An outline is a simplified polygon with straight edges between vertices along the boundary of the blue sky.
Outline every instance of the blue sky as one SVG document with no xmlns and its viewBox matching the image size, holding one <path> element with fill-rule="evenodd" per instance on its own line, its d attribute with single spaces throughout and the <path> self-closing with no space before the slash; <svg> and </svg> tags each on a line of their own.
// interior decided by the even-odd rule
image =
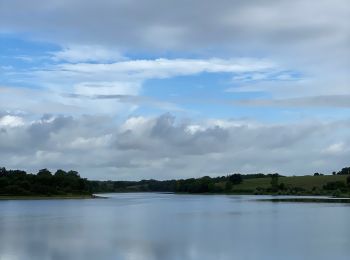
<svg viewBox="0 0 350 260">
<path fill-rule="evenodd" d="M 209 1 L 167 1 L 149 0 L 144 2 L 104 0 L 100 2 L 36 0 L 36 4 L 0 0 L 0 130 L 0 152 L 3 166 L 33 170 L 40 168 L 75 168 L 94 178 L 162 178 L 224 174 L 234 171 L 248 172 L 277 171 L 287 174 L 303 174 L 313 171 L 332 171 L 347 163 L 349 137 L 346 133 L 350 107 L 349 50 L 350 29 L 347 20 L 350 10 L 346 0 L 323 0 L 317 3 L 309 1 L 271 1 L 262 5 L 260 1 L 220 1 L 215 4 Z M 46 139 L 36 143 L 33 138 L 38 138 L 36 131 L 45 132 Z M 80 164 L 82 152 L 87 156 L 85 165 Z M 20 146 L 31 144 L 31 148 L 20 152 Z M 128 143 L 120 143 L 120 139 L 130 135 Z M 220 149 L 213 144 L 227 142 Z M 159 151 L 150 157 L 149 149 Z M 331 124 L 340 127 L 331 131 Z M 319 142 L 319 137 L 328 135 Z"/>
<path fill-rule="evenodd" d="M 262 90 L 250 90 L 246 91 L 241 86 L 250 85 L 255 85 L 266 82 L 289 82 L 298 81 L 303 79 L 302 73 L 296 70 L 289 70 L 276 67 L 264 70 L 236 72 L 202 72 L 185 75 L 176 75 L 164 78 L 151 77 L 143 81 L 141 90 L 138 94 L 176 105 L 180 108 L 173 110 L 172 113 L 188 114 L 199 117 L 211 117 L 230 118 L 234 117 L 243 118 L 249 117 L 264 120 L 281 120 L 289 114 L 293 117 L 300 115 L 300 109 L 292 108 L 244 107 L 235 104 L 235 101 L 240 100 L 266 98 L 271 98 L 272 93 Z M 47 82 L 43 82 L 31 78 L 30 72 L 45 71 L 61 64 L 77 64 L 82 61 L 62 60 L 55 59 L 55 55 L 67 49 L 57 44 L 32 39 L 28 34 L 1 34 L 1 67 L 5 76 L 1 78 L 1 84 L 19 88 L 41 88 L 45 90 Z M 149 103 L 138 107 L 133 113 L 141 115 L 147 115 L 161 113 L 168 110 L 160 108 Z M 151 61 L 160 58 L 153 55 L 138 55 L 123 56 L 122 60 L 146 60 Z M 198 57 L 185 57 L 179 53 L 160 57 L 168 60 L 180 59 L 202 59 Z M 83 61 L 89 64 L 99 64 L 99 60 Z M 111 60 L 106 64 L 112 64 Z M 312 115 L 315 111 L 309 111 Z"/>
</svg>

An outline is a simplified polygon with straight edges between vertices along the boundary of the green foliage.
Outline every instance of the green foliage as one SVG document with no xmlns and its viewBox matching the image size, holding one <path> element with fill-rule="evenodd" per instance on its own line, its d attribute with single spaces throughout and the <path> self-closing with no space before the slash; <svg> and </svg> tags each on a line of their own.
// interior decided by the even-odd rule
<svg viewBox="0 0 350 260">
<path fill-rule="evenodd" d="M 185 180 L 181 180 L 177 181 L 176 188 L 175 192 L 179 192 L 198 193 L 207 193 L 211 190 L 208 188 L 214 188 L 214 186 L 209 186 L 212 182 L 211 178 L 207 176 L 200 178 L 197 179 L 193 178 Z"/>
<path fill-rule="evenodd" d="M 341 169 L 342 170 L 337 173 L 339 175 L 350 175 L 350 167 L 345 167 Z"/>
<path fill-rule="evenodd" d="M 323 189 L 328 190 L 344 190 L 346 189 L 346 185 L 345 182 L 341 181 L 336 181 L 334 182 L 330 182 L 326 183 L 323 187 Z"/>
<path fill-rule="evenodd" d="M 270 194 L 293 195 L 333 195 L 339 191 L 343 194 L 349 193 L 350 187 L 350 175 L 347 187 L 345 184 L 346 180 L 346 176 L 340 175 L 325 175 L 321 174 L 314 176 L 307 176 L 287 177 L 277 174 L 269 174 L 265 175 L 260 173 L 246 175 L 236 174 L 212 178 L 208 176 L 200 178 L 194 178 L 175 180 L 160 181 L 154 180 L 146 180 L 130 182 L 126 181 L 90 181 L 90 187 L 93 192 L 168 192 L 191 193 L 225 193 L 248 194 Z M 331 186 L 335 184 L 328 184 L 328 183 L 336 182 L 335 187 Z"/>
<path fill-rule="evenodd" d="M 273 192 L 277 192 L 279 190 L 279 186 L 278 181 L 279 176 L 278 174 L 275 174 L 271 175 L 271 189 Z"/>
<path fill-rule="evenodd" d="M 229 176 L 229 180 L 232 184 L 236 185 L 234 184 L 240 184 L 242 181 L 242 175 L 240 174 L 234 174 Z"/>
<path fill-rule="evenodd" d="M 82 194 L 91 194 L 91 191 L 89 183 L 86 179 L 82 179 L 77 172 L 73 171 L 66 172 L 62 170 L 58 170 L 54 175 L 47 169 L 42 169 L 36 174 L 29 174 L 24 171 L 16 170 L 7 170 L 4 168 L 0 168 L 0 195 L 6 196 L 15 195 L 19 196 L 24 195 L 38 195 L 42 196 L 55 195 Z"/>
<path fill-rule="evenodd" d="M 278 186 L 278 189 L 281 190 L 285 190 L 286 189 L 286 185 L 284 183 L 280 183 Z"/>
<path fill-rule="evenodd" d="M 74 171 L 65 171 L 60 169 L 53 173 L 46 169 L 39 170 L 37 174 L 29 174 L 24 171 L 18 170 L 7 170 L 4 168 L 0 168 L 0 195 L 4 196 L 9 195 L 25 196 L 26 195 L 75 195 L 111 192 L 167 192 L 190 193 L 226 193 L 249 194 L 270 194 L 293 195 L 329 195 L 338 196 L 350 193 L 350 175 L 340 174 L 331 175 L 315 174 L 311 176 L 286 177 L 278 174 L 264 174 L 260 173 L 256 174 L 242 175 L 238 173 L 226 176 L 212 177 L 206 176 L 199 178 L 194 178 L 175 180 L 168 180 L 160 181 L 151 179 L 138 181 L 89 181 L 80 177 L 78 172 Z M 344 173 L 347 172 L 347 168 L 343 168 L 340 172 Z"/>
<path fill-rule="evenodd" d="M 231 192 L 233 186 L 231 181 L 227 181 L 225 184 L 225 191 L 227 192 Z"/>
</svg>

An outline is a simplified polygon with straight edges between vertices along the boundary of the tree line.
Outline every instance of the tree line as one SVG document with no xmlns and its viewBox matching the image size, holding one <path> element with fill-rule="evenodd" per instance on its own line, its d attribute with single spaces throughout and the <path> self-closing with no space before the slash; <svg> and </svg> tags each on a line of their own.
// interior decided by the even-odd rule
<svg viewBox="0 0 350 260">
<path fill-rule="evenodd" d="M 58 195 L 90 195 L 94 193 L 123 192 L 165 192 L 188 193 L 233 193 L 237 192 L 247 194 L 300 194 L 329 195 L 350 194 L 350 167 L 345 167 L 335 175 L 348 175 L 346 181 L 333 181 L 325 183 L 321 189 L 315 187 L 310 190 L 305 190 L 305 188 L 289 186 L 281 181 L 282 175 L 277 173 L 271 174 L 265 174 L 261 173 L 244 175 L 239 173 L 231 174 L 224 176 L 214 177 L 206 176 L 198 178 L 179 179 L 159 181 L 154 179 L 137 181 L 107 181 L 89 180 L 80 177 L 79 173 L 73 170 L 65 171 L 60 169 L 55 172 L 51 172 L 47 169 L 41 169 L 35 174 L 30 173 L 20 170 L 8 170 L 5 168 L 0 168 L 0 196 L 13 195 L 21 196 L 32 195 L 41 195 L 45 196 Z M 263 187 L 257 187 L 253 190 L 249 190 L 235 189 L 242 183 L 251 179 L 259 179 L 266 178 L 270 179 L 270 185 Z M 323 175 L 314 173 L 315 178 Z"/>
<path fill-rule="evenodd" d="M 155 179 L 136 181 L 90 181 L 93 192 L 166 192 L 189 193 L 230 193 L 235 185 L 240 185 L 244 180 L 260 178 L 268 178 L 274 175 L 282 176 L 278 174 L 264 174 L 260 173 L 243 175 L 239 173 L 229 174 L 225 176 L 214 177 L 206 176 L 198 178 L 178 179 L 160 181 Z"/>
<path fill-rule="evenodd" d="M 87 179 L 81 178 L 77 171 L 70 171 L 58 170 L 54 173 L 52 173 L 46 169 L 42 169 L 37 172 L 37 174 L 33 174 L 20 170 L 8 170 L 5 168 L 0 168 L 0 195 L 16 195 L 20 196 L 33 195 L 43 195 L 47 196 L 52 195 L 62 195 L 91 194 L 91 191 L 89 183 Z"/>
<path fill-rule="evenodd" d="M 243 179 L 258 178 L 262 178 L 270 175 L 256 174 L 247 175 L 235 174 L 213 178 L 208 176 L 198 178 L 194 178 L 175 180 L 170 180 L 160 181 L 151 179 L 138 181 L 107 181 L 89 180 L 80 177 L 79 173 L 73 170 L 65 171 L 60 169 L 55 172 L 51 172 L 47 169 L 41 169 L 35 174 L 20 170 L 8 170 L 5 168 L 0 168 L 0 195 L 16 195 L 20 196 L 33 195 L 65 195 L 102 193 L 111 192 L 164 192 L 199 193 L 216 193 L 229 192 L 233 186 L 241 183 Z"/>
</svg>

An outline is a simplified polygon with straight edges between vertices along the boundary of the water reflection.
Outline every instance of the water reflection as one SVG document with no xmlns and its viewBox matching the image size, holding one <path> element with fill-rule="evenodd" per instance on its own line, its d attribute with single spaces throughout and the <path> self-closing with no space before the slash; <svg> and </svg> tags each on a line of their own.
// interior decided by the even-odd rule
<svg viewBox="0 0 350 260">
<path fill-rule="evenodd" d="M 0 201 L 0 259 L 134 259 L 176 260 L 181 259 L 248 259 L 279 259 L 347 259 L 350 254 L 350 230 L 348 222 L 350 215 L 350 207 L 339 204 L 309 204 L 258 202 L 252 196 L 216 196 L 157 194 L 117 194 L 106 200 L 66 200 L 44 201 Z"/>
</svg>

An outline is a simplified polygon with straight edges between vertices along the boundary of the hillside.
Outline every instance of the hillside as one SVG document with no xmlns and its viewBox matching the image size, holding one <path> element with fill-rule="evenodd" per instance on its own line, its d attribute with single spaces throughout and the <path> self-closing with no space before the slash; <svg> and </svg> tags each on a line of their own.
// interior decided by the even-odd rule
<svg viewBox="0 0 350 260">
<path fill-rule="evenodd" d="M 332 182 L 336 182 L 340 181 L 342 182 L 346 182 L 347 176 L 345 175 L 325 175 L 323 176 L 301 176 L 283 177 L 279 177 L 279 184 L 284 184 L 286 188 L 291 188 L 296 187 L 304 189 L 311 192 L 314 188 L 318 189 L 322 189 L 325 184 Z M 253 192 L 260 188 L 267 189 L 271 187 L 271 180 L 270 176 L 265 178 L 261 178 L 247 179 L 238 185 L 234 186 L 233 191 L 239 192 L 240 191 L 248 191 Z"/>
</svg>

